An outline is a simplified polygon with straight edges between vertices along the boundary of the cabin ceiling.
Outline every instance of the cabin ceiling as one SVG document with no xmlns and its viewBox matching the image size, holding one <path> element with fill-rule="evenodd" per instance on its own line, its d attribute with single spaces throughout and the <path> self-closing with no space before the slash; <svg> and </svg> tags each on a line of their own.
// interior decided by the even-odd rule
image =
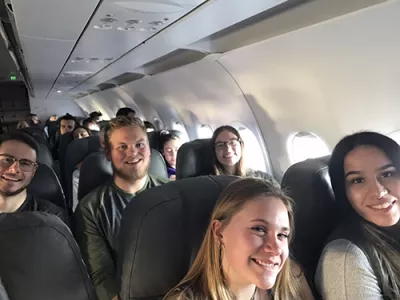
<svg viewBox="0 0 400 300">
<path fill-rule="evenodd" d="M 36 98 L 41 99 L 72 99 L 160 72 L 198 60 L 211 53 L 220 53 L 289 31 L 319 22 L 386 1 L 382 0 L 204 0 L 24 0 L 7 0 L 12 5 L 17 31 Z M 12 66 L 9 61 L 0 67 L 0 76 L 7 74 Z M 0 54 L 3 62 L 4 47 L 0 44 Z M 285 20 L 284 24 L 278 20 Z"/>
</svg>

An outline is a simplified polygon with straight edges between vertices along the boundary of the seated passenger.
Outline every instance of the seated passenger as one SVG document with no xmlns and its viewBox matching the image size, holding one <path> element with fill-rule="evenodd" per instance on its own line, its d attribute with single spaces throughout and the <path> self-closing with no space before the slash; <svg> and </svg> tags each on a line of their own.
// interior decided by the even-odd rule
<svg viewBox="0 0 400 300">
<path fill-rule="evenodd" d="M 175 180 L 176 176 L 176 164 L 177 154 L 179 149 L 182 144 L 182 143 L 178 135 L 168 133 L 167 131 L 162 131 L 160 134 L 160 141 L 162 153 L 166 162 L 167 166 L 168 175 L 169 179 L 174 180 Z"/>
<path fill-rule="evenodd" d="M 146 128 L 147 133 L 148 132 L 152 132 L 156 130 L 155 126 L 150 122 L 148 121 L 144 121 L 144 124 Z"/>
<path fill-rule="evenodd" d="M 263 172 L 250 169 L 245 167 L 244 160 L 244 143 L 238 131 L 232 126 L 227 125 L 219 127 L 215 130 L 211 139 L 211 144 L 214 148 L 212 152 L 213 159 L 212 163 L 215 175 L 231 175 L 243 177 L 256 177 L 268 180 L 274 180 L 271 176 Z"/>
<path fill-rule="evenodd" d="M 89 130 L 96 131 L 100 131 L 100 127 L 97 122 L 97 121 L 90 117 L 86 119 L 83 122 L 83 126 L 89 129 Z"/>
<path fill-rule="evenodd" d="M 126 116 L 124 117 L 135 118 L 136 116 L 136 111 L 128 107 L 124 107 L 122 108 L 121 108 L 117 111 L 116 116 L 117 117 Z"/>
<path fill-rule="evenodd" d="M 96 123 L 101 121 L 102 119 L 102 114 L 101 112 L 93 111 L 95 112 L 91 112 L 89 116 L 92 120 L 96 122 Z"/>
<path fill-rule="evenodd" d="M 139 118 L 117 117 L 109 122 L 106 126 L 104 135 L 106 156 L 111 160 L 114 173 L 113 180 L 95 189 L 80 201 L 75 213 L 76 238 L 87 266 L 98 296 L 99 300 L 109 300 L 117 296 L 118 290 L 116 279 L 116 255 L 117 237 L 120 226 L 122 213 L 127 204 L 139 193 L 146 189 L 166 183 L 167 179 L 158 178 L 148 174 L 151 153 L 145 127 Z"/>
<path fill-rule="evenodd" d="M 76 126 L 72 132 L 73 138 L 74 140 L 86 138 L 92 135 L 91 131 L 87 128 L 83 126 Z"/>
<path fill-rule="evenodd" d="M 35 114 L 32 113 L 28 115 L 28 119 L 27 120 L 33 125 L 39 125 L 40 123 L 40 121 L 38 116 L 39 115 Z"/>
<path fill-rule="evenodd" d="M 289 244 L 293 237 L 294 228 L 292 200 L 284 194 L 278 186 L 268 181 L 252 178 L 246 178 L 233 183 L 222 192 L 212 214 L 210 223 L 197 256 L 187 275 L 165 298 L 169 300 L 222 299 L 252 300 L 269 299 L 281 299 L 290 300 L 313 299 L 311 291 L 300 269 L 289 257 Z"/>
<path fill-rule="evenodd" d="M 399 224 L 400 214 L 400 146 L 394 141 L 386 136 L 372 132 L 361 132 L 346 137 L 339 142 L 333 151 L 329 164 L 329 173 L 333 189 L 337 202 L 339 226 L 328 240 L 321 256 L 316 274 L 316 284 L 323 298 L 328 300 L 335 299 L 341 300 L 366 299 L 370 300 L 387 299 L 400 299 L 400 228 Z"/>
<path fill-rule="evenodd" d="M 0 135 L 0 213 L 8 213 L 28 211 L 41 211 L 54 214 L 61 218 L 64 222 L 68 224 L 68 219 L 65 211 L 50 202 L 40 199 L 35 198 L 27 192 L 27 187 L 31 181 L 38 167 L 37 160 L 37 155 L 39 147 L 35 139 L 23 132 L 11 132 Z"/>
<path fill-rule="evenodd" d="M 78 191 L 79 187 L 80 167 L 80 162 L 76 167 L 76 168 L 73 172 L 72 176 L 73 192 L 73 211 L 75 211 L 75 209 L 78 203 Z M 79 126 L 74 129 L 72 133 L 73 137 L 74 140 L 86 138 L 92 135 L 91 131 L 83 126 Z"/>
<path fill-rule="evenodd" d="M 21 120 L 23 121 L 19 121 L 16 127 L 16 129 L 21 129 L 30 127 L 27 121 Z"/>
<path fill-rule="evenodd" d="M 77 124 L 76 120 L 72 115 L 68 114 L 67 114 L 60 118 L 60 134 L 63 135 L 68 132 L 72 132 L 76 126 Z"/>
</svg>

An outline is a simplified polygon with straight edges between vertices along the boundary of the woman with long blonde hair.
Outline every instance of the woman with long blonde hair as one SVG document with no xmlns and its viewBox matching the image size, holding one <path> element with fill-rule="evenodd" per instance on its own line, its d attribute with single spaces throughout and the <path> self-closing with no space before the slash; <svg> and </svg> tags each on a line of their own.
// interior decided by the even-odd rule
<svg viewBox="0 0 400 300">
<path fill-rule="evenodd" d="M 233 183 L 223 191 L 217 204 L 212 214 L 211 219 L 198 255 L 188 273 L 180 283 L 168 293 L 165 299 L 172 300 L 289 300 L 313 299 L 311 292 L 300 270 L 289 257 L 289 244 L 294 234 L 292 200 L 286 196 L 279 186 L 268 181 L 252 178 L 244 178 Z"/>
</svg>

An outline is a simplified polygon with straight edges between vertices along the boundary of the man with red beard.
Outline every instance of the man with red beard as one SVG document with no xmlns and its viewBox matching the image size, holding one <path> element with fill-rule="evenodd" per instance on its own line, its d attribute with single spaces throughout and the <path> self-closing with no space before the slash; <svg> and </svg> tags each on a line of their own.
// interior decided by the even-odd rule
<svg viewBox="0 0 400 300">
<path fill-rule="evenodd" d="M 27 187 L 31 181 L 38 167 L 37 160 L 37 155 L 39 147 L 35 139 L 26 133 L 18 131 L 17 132 L 5 133 L 0 136 L 0 213 L 8 213 L 30 211 L 40 211 L 50 213 L 56 215 L 66 223 L 68 218 L 65 211 L 57 206 L 45 200 L 39 199 L 35 197 L 27 192 Z"/>
<path fill-rule="evenodd" d="M 116 282 L 116 258 L 117 236 L 119 231 L 123 210 L 136 195 L 146 189 L 166 183 L 167 179 L 158 178 L 148 174 L 151 152 L 145 126 L 139 118 L 117 117 L 106 125 L 104 134 L 105 152 L 112 165 L 114 173 L 113 180 L 95 189 L 80 202 L 75 213 L 75 235 L 95 288 L 99 300 L 106 300 L 117 299 L 118 290 Z"/>
</svg>

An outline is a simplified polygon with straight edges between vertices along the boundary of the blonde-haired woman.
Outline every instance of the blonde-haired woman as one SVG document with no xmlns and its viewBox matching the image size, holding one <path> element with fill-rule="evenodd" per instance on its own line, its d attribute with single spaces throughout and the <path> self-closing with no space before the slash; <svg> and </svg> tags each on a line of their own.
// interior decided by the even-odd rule
<svg viewBox="0 0 400 300">
<path fill-rule="evenodd" d="M 279 186 L 268 181 L 252 178 L 244 178 L 233 183 L 223 191 L 217 204 L 213 211 L 210 223 L 198 254 L 189 272 L 179 284 L 166 295 L 165 299 L 170 300 L 281 300 L 292 300 L 313 299 L 310 289 L 301 271 L 289 257 L 289 244 L 293 235 L 293 213 L 292 200 L 283 193 Z"/>
</svg>

